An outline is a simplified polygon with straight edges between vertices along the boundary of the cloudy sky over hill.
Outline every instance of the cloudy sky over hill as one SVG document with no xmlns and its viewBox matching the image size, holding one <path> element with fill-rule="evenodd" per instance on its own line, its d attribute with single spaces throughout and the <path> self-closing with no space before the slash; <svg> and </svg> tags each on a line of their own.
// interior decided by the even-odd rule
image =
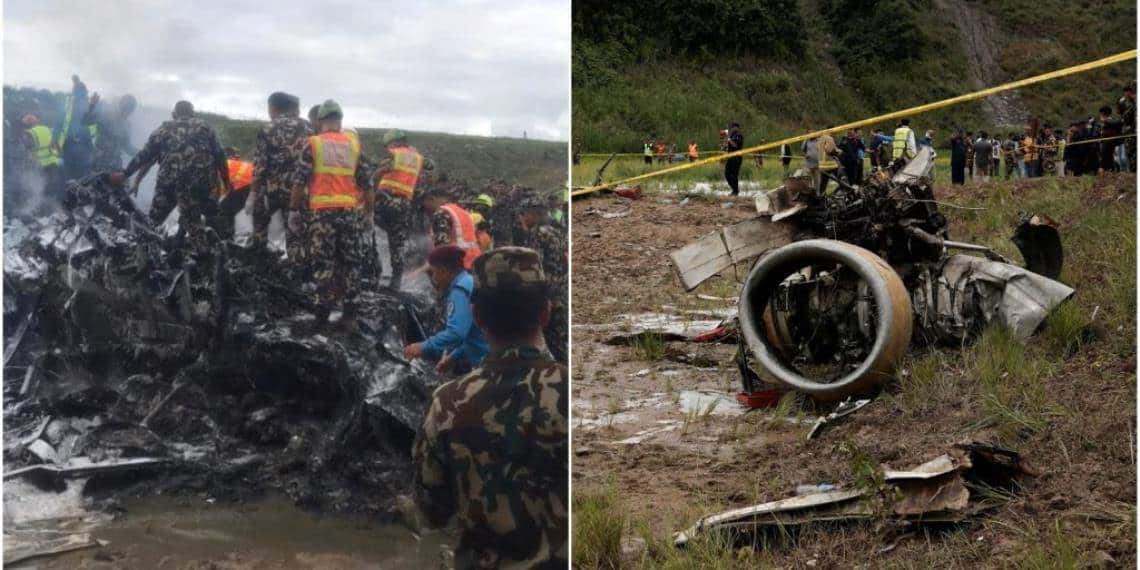
<svg viewBox="0 0 1140 570">
<path fill-rule="evenodd" d="M 241 118 L 265 118 L 265 99 L 271 91 L 281 90 L 300 95 L 304 108 L 333 97 L 345 107 L 346 123 L 358 127 L 393 127 L 468 134 L 506 136 L 567 140 L 569 128 L 569 3 L 561 0 L 505 4 L 480 0 L 454 0 L 439 2 L 345 1 L 240 1 L 236 0 L 75 2 L 52 0 L 4 4 L 4 84 L 68 90 L 72 73 L 79 74 L 91 90 L 110 95 L 134 93 L 144 105 L 167 108 L 180 99 L 190 99 L 198 109 Z"/>
</svg>

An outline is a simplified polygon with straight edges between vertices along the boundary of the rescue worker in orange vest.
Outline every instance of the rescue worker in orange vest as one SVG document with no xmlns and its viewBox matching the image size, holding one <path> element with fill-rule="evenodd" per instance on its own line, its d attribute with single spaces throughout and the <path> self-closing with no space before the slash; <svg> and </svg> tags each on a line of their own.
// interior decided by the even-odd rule
<svg viewBox="0 0 1140 570">
<path fill-rule="evenodd" d="M 321 105 L 317 114 L 318 134 L 307 139 L 301 148 L 289 206 L 288 225 L 299 233 L 302 227 L 301 211 L 306 205 L 310 216 L 307 224 L 308 262 L 316 287 L 314 301 L 318 326 L 324 326 L 337 302 L 343 299 L 344 307 L 339 327 L 346 330 L 353 330 L 360 301 L 363 270 L 368 252 L 368 235 L 372 230 L 370 219 L 374 205 L 374 194 L 367 168 L 362 168 L 360 139 L 342 132 L 343 113 L 339 105 L 330 98 Z"/>
<path fill-rule="evenodd" d="M 381 161 L 376 171 L 376 203 L 374 219 L 376 225 L 386 232 L 391 273 L 390 286 L 398 289 L 404 269 L 405 247 L 411 219 L 411 201 L 426 172 L 433 170 L 433 164 L 414 147 L 408 144 L 406 133 L 398 129 L 391 129 L 384 134 L 382 141 L 389 156 Z"/>
<path fill-rule="evenodd" d="M 245 207 L 253 178 L 254 166 L 252 162 L 241 160 L 240 155 L 234 147 L 226 147 L 228 178 L 233 191 L 228 191 L 225 184 L 219 182 L 215 188 L 217 199 L 216 207 L 212 217 L 212 225 L 223 239 L 232 239 L 234 235 L 234 217 Z"/>
<path fill-rule="evenodd" d="M 456 245 L 465 251 L 464 268 L 470 269 L 475 259 L 481 254 L 476 235 L 475 223 L 469 212 L 453 201 L 445 188 L 438 185 L 426 190 L 422 204 L 424 209 L 431 217 L 432 246 L 449 245 Z"/>
<path fill-rule="evenodd" d="M 699 157 L 698 145 L 692 140 L 690 140 L 688 146 L 688 152 L 687 154 L 689 162 L 696 161 Z"/>
<path fill-rule="evenodd" d="M 492 213 L 494 206 L 494 199 L 486 193 L 482 193 L 475 198 L 461 203 L 468 210 L 476 226 L 476 240 L 479 245 L 481 251 L 485 253 L 493 248 L 492 225 L 491 226 Z"/>
</svg>

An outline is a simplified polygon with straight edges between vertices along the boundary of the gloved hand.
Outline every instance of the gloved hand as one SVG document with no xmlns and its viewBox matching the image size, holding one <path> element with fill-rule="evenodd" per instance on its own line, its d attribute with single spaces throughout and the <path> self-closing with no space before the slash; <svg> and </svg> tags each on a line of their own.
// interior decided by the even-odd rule
<svg viewBox="0 0 1140 570">
<path fill-rule="evenodd" d="M 254 191 L 251 190 L 243 207 L 243 212 L 247 215 L 253 215 L 255 201 L 257 196 Z"/>
<path fill-rule="evenodd" d="M 300 211 L 293 210 L 288 213 L 287 223 L 289 230 L 296 234 L 302 233 L 302 220 Z"/>
</svg>

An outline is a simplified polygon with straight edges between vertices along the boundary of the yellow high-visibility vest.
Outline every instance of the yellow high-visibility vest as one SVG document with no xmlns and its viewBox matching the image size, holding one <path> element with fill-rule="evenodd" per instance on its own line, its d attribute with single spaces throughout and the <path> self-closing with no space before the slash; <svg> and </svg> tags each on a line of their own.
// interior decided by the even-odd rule
<svg viewBox="0 0 1140 570">
<path fill-rule="evenodd" d="M 910 128 L 906 126 L 899 126 L 894 133 L 894 139 L 892 143 L 892 160 L 895 160 L 906 154 L 908 159 L 915 157 L 907 147 L 907 142 L 912 132 Z"/>
<path fill-rule="evenodd" d="M 36 155 L 41 167 L 59 166 L 60 162 L 60 158 L 56 150 L 52 145 L 52 131 L 47 126 L 41 125 L 37 125 L 28 129 L 36 143 Z"/>
</svg>

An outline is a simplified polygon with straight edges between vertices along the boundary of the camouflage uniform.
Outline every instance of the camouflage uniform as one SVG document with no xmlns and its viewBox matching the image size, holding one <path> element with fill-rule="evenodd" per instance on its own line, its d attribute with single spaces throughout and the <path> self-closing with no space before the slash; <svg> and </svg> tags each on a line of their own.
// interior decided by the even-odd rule
<svg viewBox="0 0 1140 570">
<path fill-rule="evenodd" d="M 453 223 L 450 215 L 441 208 L 432 214 L 431 219 L 432 245 L 435 246 L 447 245 L 452 243 L 454 234 L 453 229 Z"/>
<path fill-rule="evenodd" d="M 268 227 L 273 213 L 279 211 L 287 215 L 290 193 L 289 180 L 296 166 L 299 149 L 312 133 L 308 122 L 295 116 L 280 116 L 264 127 L 258 132 L 253 160 L 254 166 L 254 191 L 256 196 L 253 208 L 254 240 L 260 244 L 266 243 Z M 292 230 L 286 227 L 287 256 L 290 260 L 301 261 L 305 252 L 303 236 L 294 235 Z"/>
<path fill-rule="evenodd" d="M 309 212 L 305 230 L 306 266 L 316 284 L 313 300 L 319 309 L 331 311 L 337 299 L 338 276 L 347 313 L 359 307 L 369 248 L 368 233 L 372 228 L 362 208 L 347 209 L 329 209 Z M 313 150 L 309 139 L 305 138 L 299 149 L 296 168 L 289 184 L 291 192 L 288 208 L 299 211 L 307 207 L 308 188 L 314 172 Z M 370 170 L 362 150 L 355 171 L 356 183 L 363 193 L 369 186 Z"/>
<path fill-rule="evenodd" d="M 381 191 L 376 192 L 376 204 L 374 212 L 374 223 L 385 231 L 387 236 L 392 277 L 392 285 L 397 288 L 404 269 L 405 252 L 404 248 L 407 240 L 412 212 L 411 202 L 400 197 Z"/>
<path fill-rule="evenodd" d="M 150 218 L 154 224 L 161 224 L 176 204 L 180 209 L 180 225 L 188 230 L 191 240 L 198 240 L 203 226 L 201 216 L 206 211 L 211 192 L 218 177 L 227 171 L 225 154 L 215 132 L 201 119 L 191 117 L 170 120 L 163 123 L 153 132 L 144 146 L 132 159 L 124 172 L 128 177 L 138 170 L 158 162 L 160 166 L 157 176 L 155 195 L 150 210 Z"/>
<path fill-rule="evenodd" d="M 518 214 L 515 210 L 515 202 L 516 190 L 502 180 L 491 180 L 483 189 L 483 193 L 495 199 L 495 209 L 491 213 L 491 237 L 495 239 L 495 247 L 514 244 L 514 236 L 513 231 Z"/>
<path fill-rule="evenodd" d="M 398 287 L 405 264 L 405 246 L 409 234 L 413 210 L 411 201 L 379 189 L 379 184 L 383 173 L 391 169 L 392 159 L 390 155 L 380 161 L 375 171 L 372 182 L 373 187 L 377 188 L 374 215 L 374 223 L 386 232 L 388 244 L 393 287 Z M 423 156 L 423 166 L 417 182 L 417 188 L 423 188 L 434 171 L 434 162 Z"/>
<path fill-rule="evenodd" d="M 522 246 L 535 250 L 540 255 L 544 272 L 547 278 L 548 289 L 552 306 L 551 319 L 544 331 L 544 336 L 551 352 L 559 362 L 566 363 L 568 345 L 568 297 L 567 293 L 568 271 L 567 246 L 564 232 L 548 219 L 544 219 L 527 231 Z M 543 203 L 529 200 L 522 203 L 522 207 L 546 207 Z"/>
<path fill-rule="evenodd" d="M 455 556 L 456 568 L 566 568 L 568 564 L 568 421 L 568 380 L 566 370 L 543 351 L 527 345 L 493 349 L 476 371 L 437 389 L 414 446 L 416 501 L 430 524 L 441 527 L 456 515 L 462 532 Z M 506 290 L 545 280 L 534 252 L 517 248 L 497 249 L 479 258 L 474 267 L 477 294 L 499 288 Z"/>
<path fill-rule="evenodd" d="M 125 117 L 122 117 L 118 111 L 97 107 L 85 113 L 82 121 L 83 125 L 95 125 L 97 130 L 94 142 L 92 167 L 94 171 L 116 171 L 122 168 L 122 155 L 133 155 L 136 151 L 130 142 L 129 126 Z"/>
</svg>

